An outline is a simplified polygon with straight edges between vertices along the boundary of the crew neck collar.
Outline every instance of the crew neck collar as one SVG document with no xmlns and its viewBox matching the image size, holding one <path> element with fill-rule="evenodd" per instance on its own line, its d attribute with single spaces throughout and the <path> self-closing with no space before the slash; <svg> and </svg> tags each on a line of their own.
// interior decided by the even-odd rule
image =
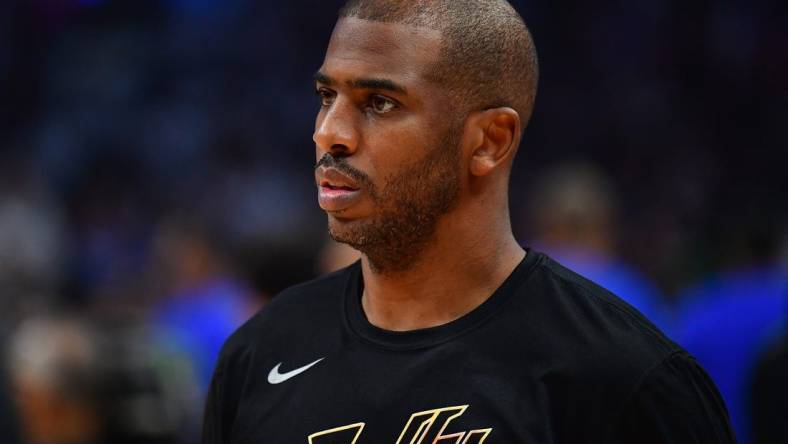
<svg viewBox="0 0 788 444">
<path fill-rule="evenodd" d="M 408 331 L 390 331 L 375 326 L 369 322 L 363 310 L 361 299 L 364 287 L 360 261 L 351 266 L 344 292 L 344 313 L 346 322 L 351 331 L 366 342 L 389 349 L 405 350 L 427 348 L 448 341 L 477 327 L 493 316 L 530 274 L 534 266 L 542 255 L 530 249 L 526 249 L 527 254 L 512 272 L 487 300 L 473 310 L 457 319 L 438 326 Z"/>
</svg>

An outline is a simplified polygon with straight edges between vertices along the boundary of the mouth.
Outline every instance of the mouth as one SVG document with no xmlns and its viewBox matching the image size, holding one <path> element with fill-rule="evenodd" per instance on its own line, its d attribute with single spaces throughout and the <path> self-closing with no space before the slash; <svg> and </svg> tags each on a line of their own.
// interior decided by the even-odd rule
<svg viewBox="0 0 788 444">
<path fill-rule="evenodd" d="M 318 187 L 318 201 L 321 208 L 328 212 L 339 212 L 347 209 L 358 201 L 361 195 L 361 190 L 354 180 L 344 174 L 333 168 L 319 168 L 316 172 L 316 176 Z"/>
<path fill-rule="evenodd" d="M 322 180 L 319 184 L 321 188 L 326 190 L 326 192 L 335 191 L 346 191 L 350 192 L 354 191 L 358 191 L 358 189 L 348 185 L 340 184 L 336 184 L 331 182 L 327 180 Z"/>
</svg>

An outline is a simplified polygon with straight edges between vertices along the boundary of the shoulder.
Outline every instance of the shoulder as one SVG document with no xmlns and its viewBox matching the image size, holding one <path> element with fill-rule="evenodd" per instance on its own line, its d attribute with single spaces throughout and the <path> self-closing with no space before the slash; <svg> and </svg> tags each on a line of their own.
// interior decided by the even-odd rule
<svg viewBox="0 0 788 444">
<path fill-rule="evenodd" d="M 276 342 L 284 336 L 295 333 L 301 338 L 313 331 L 320 331 L 324 325 L 340 322 L 341 298 L 350 279 L 357 275 L 357 263 L 346 268 L 294 286 L 284 290 L 232 334 L 226 341 L 220 354 L 220 361 L 240 355 L 251 348 L 258 348 L 270 342 Z"/>
<path fill-rule="evenodd" d="M 646 372 L 628 397 L 617 420 L 610 425 L 608 442 L 680 442 L 731 443 L 735 442 L 729 416 L 724 402 L 713 382 L 692 356 L 682 351 L 676 351 Z"/>
<path fill-rule="evenodd" d="M 622 393 L 633 386 L 649 370 L 673 354 L 684 350 L 637 310 L 616 295 L 565 267 L 544 254 L 536 252 L 539 256 L 527 280 L 521 285 L 512 316 L 518 316 L 514 320 L 528 330 L 526 337 L 538 339 L 546 359 L 554 362 L 580 379 L 615 384 Z"/>
<path fill-rule="evenodd" d="M 624 300 L 625 295 L 617 295 L 588 279 L 569 269 L 542 253 L 530 285 L 544 290 L 544 304 L 556 311 L 557 315 L 572 316 L 566 321 L 573 321 L 574 328 L 581 330 L 593 338 L 602 335 L 606 336 L 603 342 L 613 345 L 631 342 L 635 345 L 653 350 L 658 361 L 681 348 L 670 339 L 652 322 L 639 311 Z"/>
<path fill-rule="evenodd" d="M 541 377 L 549 391 L 561 394 L 569 392 L 576 395 L 563 407 L 570 411 L 598 407 L 586 415 L 589 423 L 608 423 L 603 433 L 618 437 L 646 436 L 664 426 L 689 436 L 693 433 L 708 433 L 712 436 L 726 438 L 715 442 L 726 442 L 729 427 L 724 405 L 714 385 L 703 370 L 691 356 L 638 311 L 613 293 L 570 270 L 543 254 L 539 254 L 533 270 L 520 287 L 513 310 L 507 310 L 511 325 L 516 325 L 520 332 L 523 354 L 530 353 L 529 360 L 539 362 Z M 667 423 L 648 422 L 649 418 L 662 415 Z M 605 442 L 652 442 L 645 440 L 611 440 Z M 646 433 L 636 433 L 639 428 L 648 429 Z"/>
</svg>

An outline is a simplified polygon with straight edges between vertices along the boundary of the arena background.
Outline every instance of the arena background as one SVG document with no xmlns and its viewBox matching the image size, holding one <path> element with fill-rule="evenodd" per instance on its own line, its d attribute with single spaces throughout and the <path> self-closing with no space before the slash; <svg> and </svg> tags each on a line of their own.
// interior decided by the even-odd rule
<svg viewBox="0 0 788 444">
<path fill-rule="evenodd" d="M 314 201 L 312 129 L 318 105 L 311 76 L 319 66 L 341 1 L 177 0 L 4 0 L 0 5 L 0 340 L 4 357 L 0 385 L 0 431 L 4 443 L 197 442 L 202 398 L 219 347 L 228 333 L 283 288 L 347 262 L 354 253 L 326 243 L 324 218 Z M 595 2 L 534 0 L 514 2 L 533 32 L 540 56 L 541 82 L 535 112 L 515 166 L 511 189 L 514 226 L 520 240 L 550 253 L 625 297 L 696 355 L 721 387 L 741 442 L 786 443 L 785 331 L 788 293 L 788 172 L 788 3 L 777 1 L 710 1 L 652 0 Z"/>
</svg>

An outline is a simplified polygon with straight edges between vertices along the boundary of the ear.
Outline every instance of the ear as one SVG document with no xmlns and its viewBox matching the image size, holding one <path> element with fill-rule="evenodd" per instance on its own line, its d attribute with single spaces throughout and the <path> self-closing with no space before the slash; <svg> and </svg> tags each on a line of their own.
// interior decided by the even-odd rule
<svg viewBox="0 0 788 444">
<path fill-rule="evenodd" d="M 475 127 L 472 150 L 469 167 L 471 175 L 478 176 L 484 176 L 489 174 L 501 165 L 505 164 L 513 157 L 520 142 L 521 124 L 520 117 L 514 109 L 507 107 L 499 107 L 482 111 L 472 117 L 470 123 Z"/>
</svg>

